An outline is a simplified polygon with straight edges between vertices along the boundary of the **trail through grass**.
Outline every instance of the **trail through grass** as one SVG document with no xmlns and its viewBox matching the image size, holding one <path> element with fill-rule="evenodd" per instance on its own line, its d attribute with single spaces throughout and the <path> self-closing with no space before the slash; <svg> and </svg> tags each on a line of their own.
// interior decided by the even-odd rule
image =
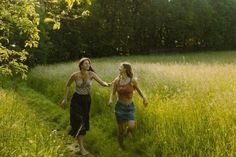
<svg viewBox="0 0 236 157">
<path fill-rule="evenodd" d="M 63 129 L 63 123 L 60 121 L 65 114 L 61 112 L 58 113 L 59 109 L 51 109 L 56 106 L 44 97 L 31 89 L 23 85 L 17 89 L 5 88 L 0 88 L 0 106 L 1 104 L 0 113 L 0 157 L 21 157 L 36 156 L 34 157 L 45 156 L 50 157 L 71 156 L 66 148 L 66 143 L 71 142 L 71 139 L 66 136 L 64 131 L 59 132 L 58 128 Z M 64 117 L 63 120 L 67 120 Z"/>
</svg>

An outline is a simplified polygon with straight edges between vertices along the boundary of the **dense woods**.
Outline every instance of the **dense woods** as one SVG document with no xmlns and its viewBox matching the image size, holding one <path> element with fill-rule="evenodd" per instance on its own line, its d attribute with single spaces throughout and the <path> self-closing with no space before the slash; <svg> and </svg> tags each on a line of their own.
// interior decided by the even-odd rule
<svg viewBox="0 0 236 157">
<path fill-rule="evenodd" d="M 8 66 L 8 72 L 6 69 L 4 73 L 10 73 L 9 68 L 16 66 L 15 63 L 22 63 L 28 56 L 27 64 L 30 65 L 50 63 L 77 59 L 82 56 L 100 56 L 119 55 L 144 54 L 164 52 L 198 50 L 231 50 L 236 48 L 236 0 L 121 0 L 123 1 L 112 0 L 28 0 L 14 1 L 2 0 L 0 4 L 0 19 L 1 69 L 5 68 L 2 65 Z M 7 51 L 11 51 L 11 55 L 6 57 Z M 27 68 L 20 65 L 23 69 L 27 70 Z M 19 71 L 12 71 L 12 73 L 18 73 Z M 12 63 L 10 66 L 8 62 Z"/>
<path fill-rule="evenodd" d="M 82 55 L 97 56 L 118 55 L 139 54 L 156 53 L 162 51 L 168 52 L 171 51 L 200 50 L 235 49 L 236 41 L 236 0 L 146 0 L 124 0 L 120 1 L 114 0 L 94 0 L 91 5 L 85 7 L 91 13 L 83 18 L 71 19 L 62 19 L 61 24 L 61 29 L 57 31 L 46 30 L 50 39 L 46 44 L 52 46 L 46 53 L 48 57 L 47 61 L 51 62 L 74 59 Z M 72 13 L 80 15 L 79 8 Z"/>
</svg>

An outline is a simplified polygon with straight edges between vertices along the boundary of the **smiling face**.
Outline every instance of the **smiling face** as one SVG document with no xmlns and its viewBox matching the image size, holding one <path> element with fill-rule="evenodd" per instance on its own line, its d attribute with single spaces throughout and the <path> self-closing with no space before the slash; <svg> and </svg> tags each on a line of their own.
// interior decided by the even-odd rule
<svg viewBox="0 0 236 157">
<path fill-rule="evenodd" d="M 80 65 L 79 64 L 80 70 L 87 70 L 88 71 L 89 70 L 91 65 L 89 61 L 90 60 L 86 60 L 82 61 Z"/>
<path fill-rule="evenodd" d="M 87 70 L 89 70 L 90 66 L 90 62 L 87 60 L 85 60 L 82 65 L 82 69 Z"/>
</svg>

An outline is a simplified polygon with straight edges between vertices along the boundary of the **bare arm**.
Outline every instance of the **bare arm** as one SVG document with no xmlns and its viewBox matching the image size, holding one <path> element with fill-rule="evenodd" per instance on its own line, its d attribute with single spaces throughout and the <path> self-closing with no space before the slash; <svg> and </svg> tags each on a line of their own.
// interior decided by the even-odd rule
<svg viewBox="0 0 236 157">
<path fill-rule="evenodd" d="M 92 78 L 98 82 L 101 86 L 109 87 L 111 85 L 101 79 L 96 73 L 92 72 L 91 71 Z"/>
<path fill-rule="evenodd" d="M 112 83 L 112 91 L 110 95 L 108 105 L 111 106 L 113 100 L 113 96 L 116 96 L 117 88 L 117 79 L 115 79 Z"/>
<path fill-rule="evenodd" d="M 61 103 L 62 108 L 63 107 L 67 104 L 67 100 L 69 89 L 70 86 L 75 79 L 75 74 L 72 74 L 68 80 L 65 86 L 64 91 L 64 98 L 62 102 Z"/>
<path fill-rule="evenodd" d="M 143 103 L 144 107 L 147 107 L 148 103 L 147 99 L 143 92 L 142 91 L 139 87 L 136 79 L 133 79 L 132 81 L 133 85 L 137 91 L 139 95 L 140 95 L 143 100 Z"/>
</svg>

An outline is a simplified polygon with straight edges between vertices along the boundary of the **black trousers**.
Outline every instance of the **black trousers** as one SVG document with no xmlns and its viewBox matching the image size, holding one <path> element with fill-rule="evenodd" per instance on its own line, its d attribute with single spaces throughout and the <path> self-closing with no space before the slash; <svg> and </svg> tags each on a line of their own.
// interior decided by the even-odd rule
<svg viewBox="0 0 236 157">
<path fill-rule="evenodd" d="M 89 130 L 89 115 L 91 102 L 91 98 L 90 95 L 79 95 L 79 94 L 75 92 L 72 97 L 70 107 L 70 124 L 71 128 L 69 132 L 70 135 L 74 137 L 78 136 L 79 135 L 84 135 L 87 133 L 85 132 Z"/>
</svg>

